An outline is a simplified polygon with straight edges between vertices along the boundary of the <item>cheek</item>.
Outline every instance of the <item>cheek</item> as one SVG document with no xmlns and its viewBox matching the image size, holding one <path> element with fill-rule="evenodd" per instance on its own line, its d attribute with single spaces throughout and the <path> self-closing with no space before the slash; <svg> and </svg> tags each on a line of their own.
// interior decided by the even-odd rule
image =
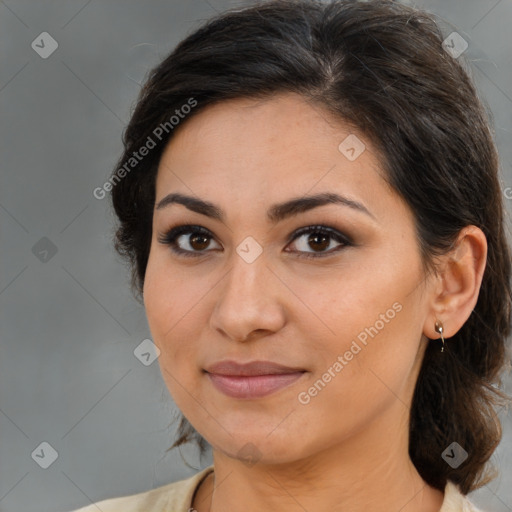
<svg viewBox="0 0 512 512">
<path fill-rule="evenodd" d="M 376 400 L 402 392 L 405 384 L 409 382 L 418 351 L 421 337 L 421 311 L 415 293 L 411 293 L 417 285 L 416 273 L 412 272 L 407 276 L 389 266 L 386 272 L 367 272 L 345 277 L 336 285 L 332 282 L 327 283 L 310 298 L 321 322 L 311 316 L 309 334 L 309 341 L 316 350 L 317 362 L 311 382 L 319 380 L 333 382 L 326 385 L 333 391 L 332 399 L 341 400 L 347 405 L 351 403 L 366 403 L 372 396 Z M 307 327 L 303 318 L 303 330 Z"/>
<path fill-rule="evenodd" d="M 187 288 L 176 273 L 167 271 L 162 262 L 155 257 L 149 258 L 144 285 L 144 305 L 149 327 L 155 344 L 162 351 L 159 359 L 161 366 L 163 361 L 167 363 L 175 360 L 177 354 L 188 346 L 185 339 L 179 342 L 177 334 L 188 321 L 187 312 L 192 306 L 188 304 L 191 300 L 187 293 Z"/>
<path fill-rule="evenodd" d="M 177 399 L 183 392 L 183 386 L 187 389 L 194 389 L 195 381 L 199 375 L 197 366 L 200 334 L 200 330 L 207 320 L 204 316 L 204 281 L 194 279 L 185 271 L 178 271 L 172 270 L 162 257 L 150 257 L 146 272 L 144 287 L 144 302 L 148 323 L 154 343 L 161 351 L 158 359 L 162 375 L 172 396 Z"/>
<path fill-rule="evenodd" d="M 419 328 L 418 309 L 411 299 L 397 293 L 395 296 L 398 300 L 390 304 L 391 294 L 383 298 L 382 304 L 375 309 L 369 311 L 366 320 L 366 325 L 352 337 L 352 345 L 343 356 L 352 358 L 345 369 L 346 383 L 350 386 L 351 394 L 345 397 L 349 407 L 356 411 L 364 404 L 369 414 L 374 414 L 385 407 L 399 401 L 405 405 L 410 402 L 416 377 L 415 365 L 417 358 L 421 336 Z M 352 352 L 358 352 L 352 356 Z"/>
<path fill-rule="evenodd" d="M 295 321 L 301 326 L 305 339 L 309 338 L 315 349 L 322 349 L 331 354 L 342 354 L 351 347 L 352 341 L 358 341 L 362 348 L 372 339 L 381 339 L 384 332 L 389 330 L 401 314 L 396 310 L 402 308 L 399 302 L 403 294 L 401 288 L 397 287 L 390 273 L 380 275 L 367 269 L 363 272 L 355 272 L 308 281 L 304 280 L 297 280 L 294 287 L 294 292 L 308 307 L 309 311 L 305 311 L 303 306 L 297 307 Z"/>
<path fill-rule="evenodd" d="M 174 268 L 166 261 L 166 257 L 157 250 L 150 254 L 146 271 L 144 286 L 144 304 L 147 318 L 153 333 L 160 343 L 183 323 L 188 323 L 188 312 L 193 310 L 195 305 L 202 294 L 194 285 L 195 281 L 188 276 L 186 271 Z"/>
</svg>

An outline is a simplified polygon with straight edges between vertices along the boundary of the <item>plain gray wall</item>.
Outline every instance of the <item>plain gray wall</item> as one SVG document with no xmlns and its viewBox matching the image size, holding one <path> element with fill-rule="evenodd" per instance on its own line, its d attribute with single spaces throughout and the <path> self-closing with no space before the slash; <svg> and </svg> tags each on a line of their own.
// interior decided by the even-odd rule
<svg viewBox="0 0 512 512">
<path fill-rule="evenodd" d="M 176 410 L 162 380 L 157 361 L 146 367 L 134 355 L 134 349 L 150 335 L 143 310 L 130 294 L 127 271 L 111 248 L 112 220 L 106 201 L 95 200 L 91 191 L 104 182 L 121 152 L 121 135 L 145 73 L 206 18 L 231 6 L 244 4 L 219 0 L 167 1 L 100 0 L 0 0 L 0 127 L 2 183 L 0 190 L 1 247 L 0 304 L 1 345 L 0 370 L 0 512 L 65 512 L 101 499 L 139 492 L 192 475 L 197 471 L 186 466 L 177 450 L 165 454 L 173 439 Z M 466 54 L 472 61 L 475 81 L 493 113 L 503 170 L 503 190 L 512 185 L 512 4 L 511 0 L 421 0 L 406 2 L 434 12 L 448 21 L 469 44 Z M 501 477 L 471 496 L 484 508 L 497 512 L 512 511 L 512 417 L 503 410 L 504 439 L 493 459 L 503 471 Z M 59 47 L 45 59 L 31 45 L 34 40 L 43 54 L 52 48 L 47 35 L 41 45 L 39 34 L 48 32 Z M 208 456 L 201 464 L 195 450 L 187 448 L 182 451 L 197 469 L 210 463 Z M 51 461 L 50 449 L 42 442 L 49 443 L 59 456 L 46 470 L 37 464 Z M 512 394 L 512 382 L 508 376 L 506 390 Z"/>
</svg>

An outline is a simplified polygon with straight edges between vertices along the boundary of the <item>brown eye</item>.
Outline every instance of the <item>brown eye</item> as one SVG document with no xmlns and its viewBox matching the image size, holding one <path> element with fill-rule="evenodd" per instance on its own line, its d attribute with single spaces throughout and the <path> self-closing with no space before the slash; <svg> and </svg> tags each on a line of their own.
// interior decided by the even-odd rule
<svg viewBox="0 0 512 512">
<path fill-rule="evenodd" d="M 350 239 L 335 229 L 324 226 L 308 226 L 297 231 L 292 235 L 291 240 L 298 248 L 288 252 L 294 252 L 300 257 L 321 257 L 328 256 L 343 249 L 345 247 L 354 245 Z M 210 231 L 200 226 L 188 225 L 182 225 L 173 228 L 157 239 L 161 243 L 170 246 L 172 251 L 180 255 L 194 257 L 201 256 L 212 250 L 211 243 L 214 242 L 219 246 L 213 250 L 221 250 L 221 247 L 215 240 Z M 301 243 L 296 243 L 295 240 L 303 239 Z"/>
<path fill-rule="evenodd" d="M 196 250 L 202 250 L 206 249 L 209 243 L 209 240 L 207 236 L 200 234 L 195 234 L 193 235 L 181 235 L 178 238 L 189 236 L 189 245 L 195 249 Z"/>
<path fill-rule="evenodd" d="M 297 248 L 291 252 L 297 252 L 302 257 L 321 257 L 330 255 L 344 248 L 344 247 L 354 245 L 348 238 L 336 230 L 322 226 L 309 226 L 294 233 L 292 240 Z M 299 242 L 294 241 L 299 240 Z"/>
<path fill-rule="evenodd" d="M 329 245 L 328 241 L 330 240 L 330 236 L 329 235 L 317 234 L 311 234 L 308 238 L 308 242 L 307 242 L 313 249 L 322 251 L 322 250 L 326 249 Z"/>
<path fill-rule="evenodd" d="M 182 225 L 171 229 L 162 236 L 158 238 L 159 242 L 170 246 L 174 253 L 186 256 L 200 256 L 205 253 L 213 240 L 213 237 L 209 231 L 200 226 L 186 225 Z"/>
</svg>

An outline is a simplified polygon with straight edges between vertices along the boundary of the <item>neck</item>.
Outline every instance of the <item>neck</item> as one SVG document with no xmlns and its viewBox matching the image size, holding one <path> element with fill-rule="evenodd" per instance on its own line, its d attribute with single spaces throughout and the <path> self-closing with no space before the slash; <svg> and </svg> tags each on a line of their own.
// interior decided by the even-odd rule
<svg viewBox="0 0 512 512">
<path fill-rule="evenodd" d="M 408 455 L 408 435 L 399 436 L 397 425 L 386 426 L 380 422 L 334 446 L 328 446 L 310 456 L 288 463 L 259 462 L 249 467 L 244 461 L 231 458 L 218 450 L 213 451 L 214 469 L 213 478 L 207 478 L 199 490 L 194 501 L 194 508 L 199 512 L 222 512 L 226 510 L 253 512 L 264 510 L 279 510 L 285 512 L 303 512 L 307 510 L 320 510 L 362 512 L 388 512 L 393 509 L 402 512 L 439 512 L 444 496 L 442 492 L 427 485 L 416 470 Z"/>
</svg>

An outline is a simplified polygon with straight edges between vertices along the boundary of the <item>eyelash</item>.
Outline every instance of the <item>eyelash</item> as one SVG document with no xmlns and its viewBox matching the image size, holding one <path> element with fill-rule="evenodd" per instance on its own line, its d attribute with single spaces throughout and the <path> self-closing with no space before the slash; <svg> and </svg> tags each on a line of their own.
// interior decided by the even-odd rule
<svg viewBox="0 0 512 512">
<path fill-rule="evenodd" d="M 329 256 L 343 249 L 344 247 L 353 246 L 354 244 L 349 238 L 333 228 L 319 225 L 312 225 L 297 230 L 293 233 L 288 241 L 287 245 L 303 235 L 312 233 L 325 235 L 344 245 L 323 253 L 310 253 L 302 251 L 292 251 L 297 253 L 299 257 L 310 258 L 320 258 Z M 202 226 L 192 225 L 181 225 L 172 228 L 162 235 L 158 236 L 158 242 L 169 246 L 174 253 L 187 257 L 201 257 L 205 252 L 184 250 L 176 246 L 176 239 L 183 234 L 200 234 L 213 239 L 211 232 Z"/>
</svg>

